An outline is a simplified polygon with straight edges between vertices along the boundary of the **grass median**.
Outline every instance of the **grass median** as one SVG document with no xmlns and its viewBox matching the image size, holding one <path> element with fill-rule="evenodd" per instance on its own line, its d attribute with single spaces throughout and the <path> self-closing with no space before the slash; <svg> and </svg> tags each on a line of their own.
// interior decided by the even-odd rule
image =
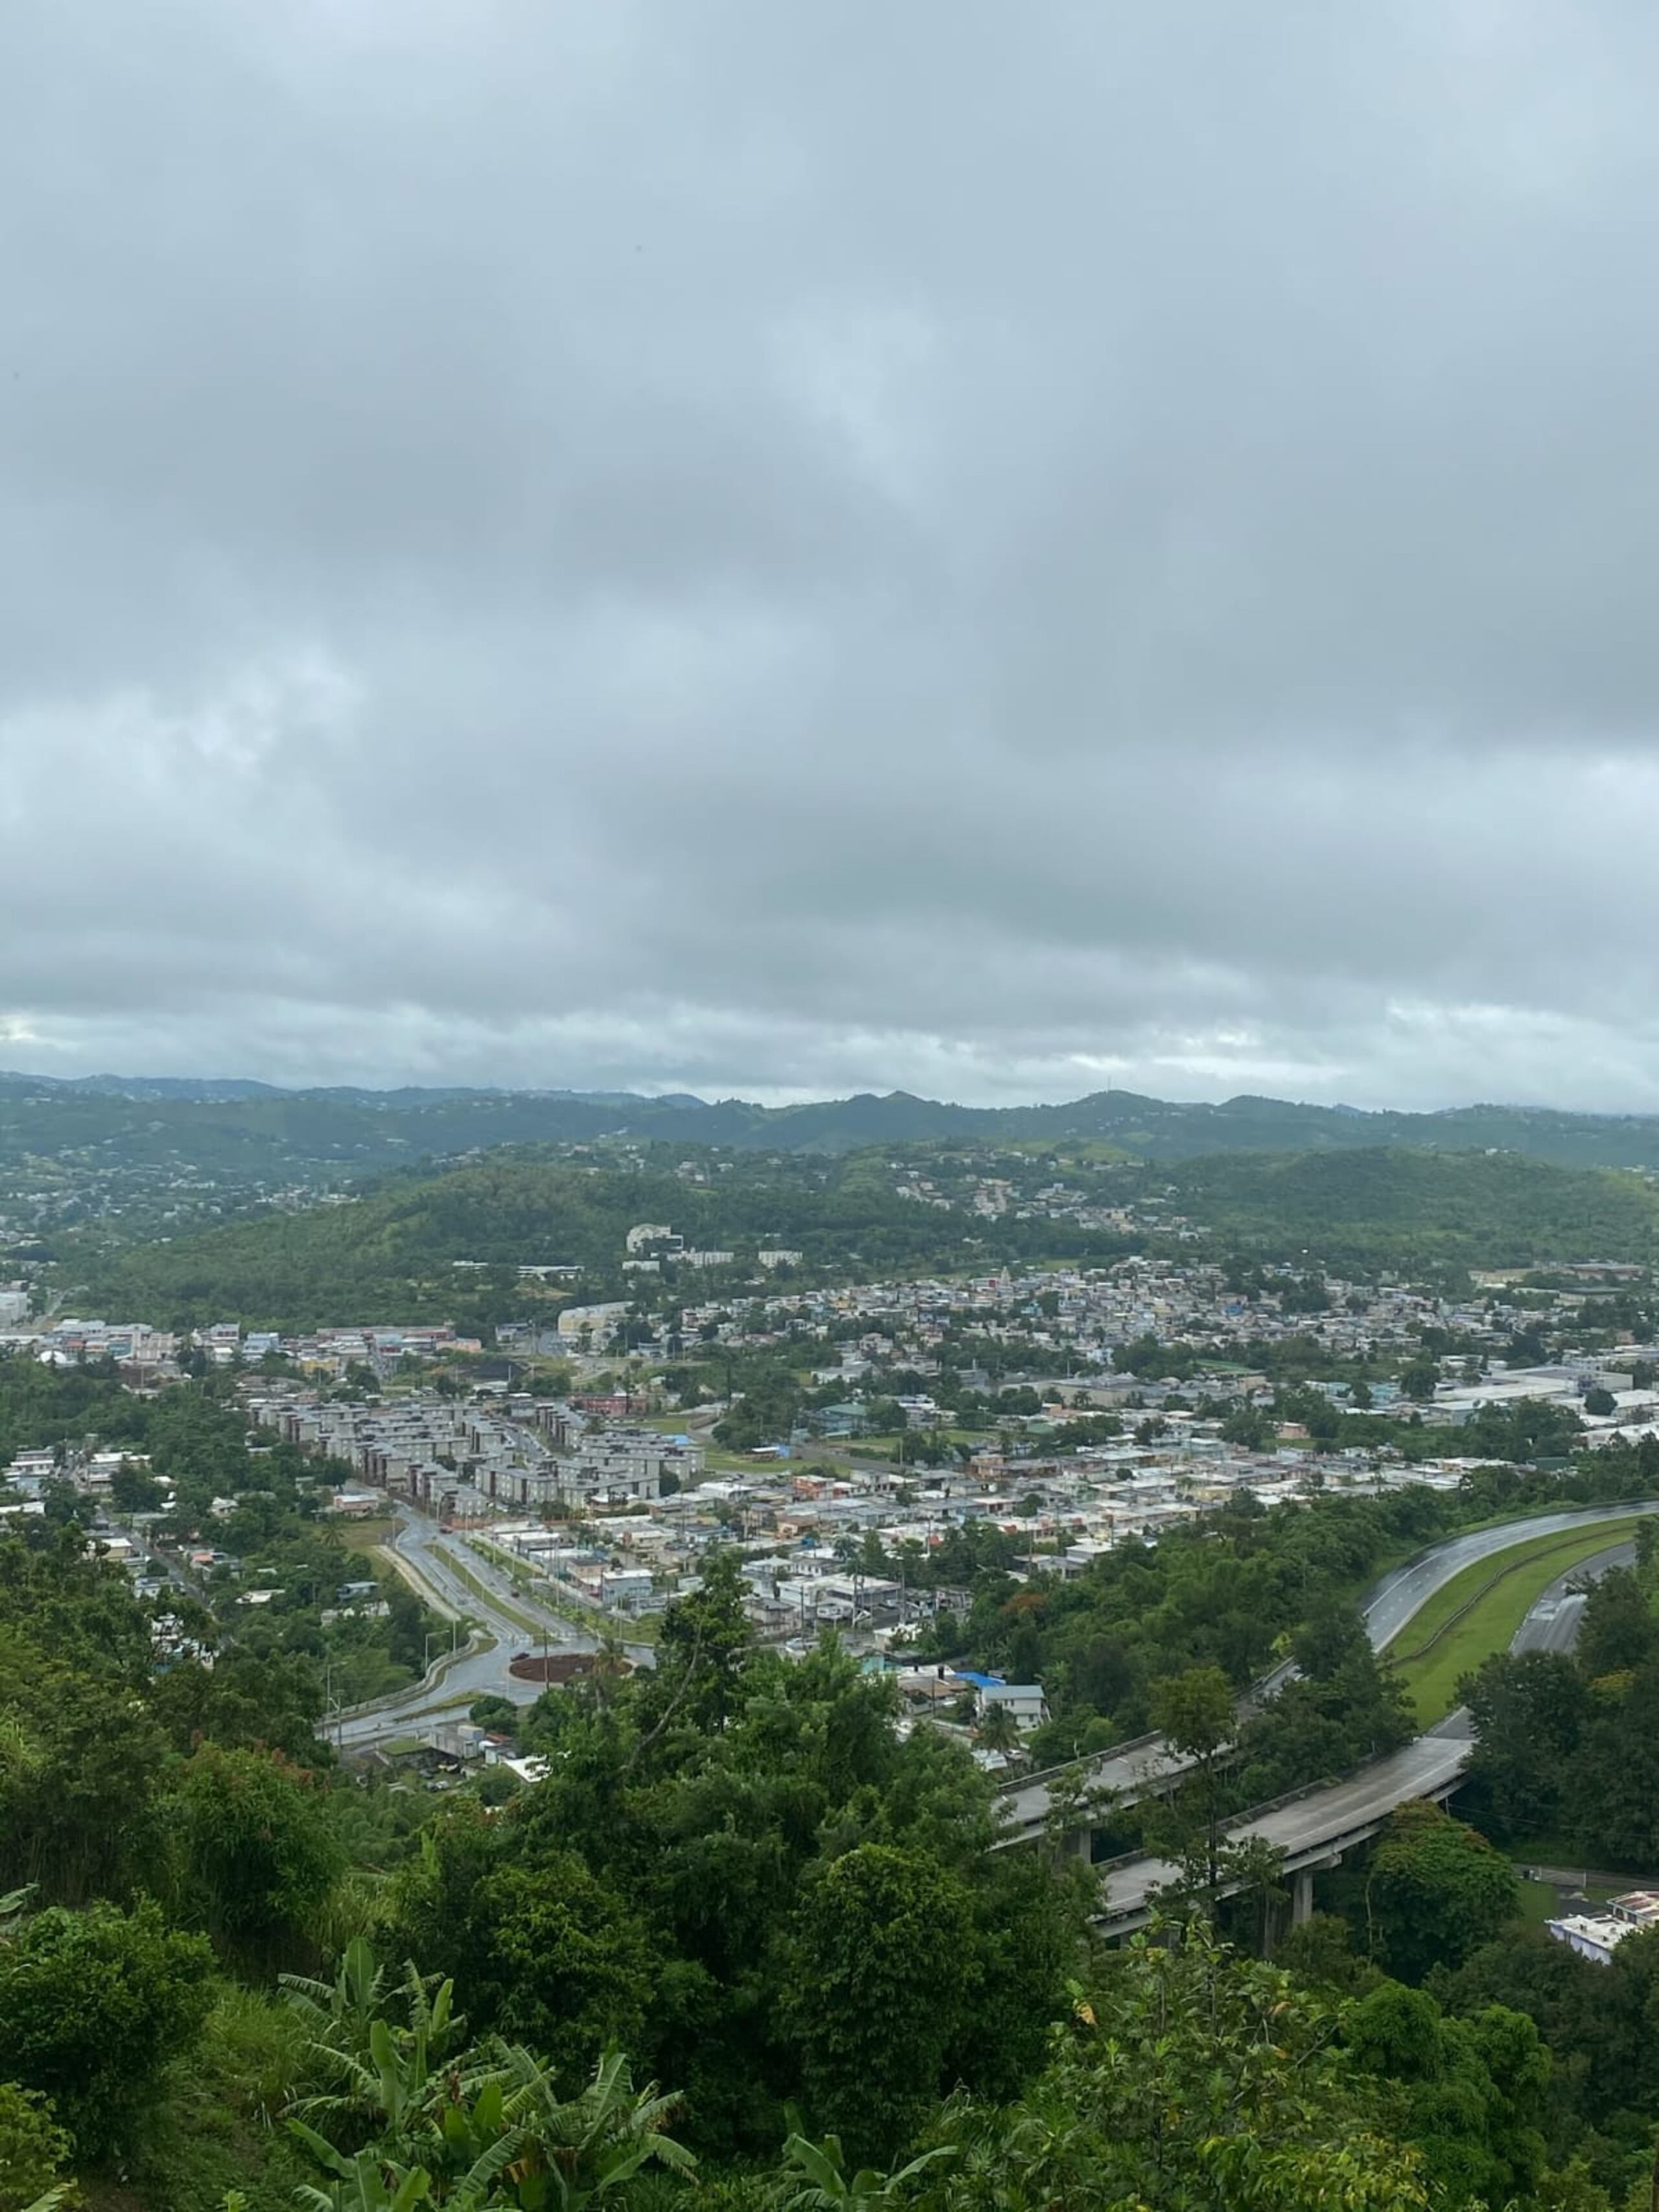
<svg viewBox="0 0 1659 2212">
<path fill-rule="evenodd" d="M 507 1572 L 518 1594 L 566 1623 L 598 1633 L 611 1629 L 626 1643 L 655 1645 L 663 1617 L 659 1613 L 636 1615 L 610 1612 L 562 1589 L 553 1577 L 532 1571 L 515 1555 L 482 1536 L 467 1539 L 473 1549 Z M 492 1601 L 517 1618 L 516 1609 L 497 1596 Z M 470 1585 L 477 1587 L 474 1577 L 466 1575 Z"/>
<path fill-rule="evenodd" d="M 1550 1583 L 1580 1563 L 1632 1536 L 1640 1523 L 1638 1517 L 1627 1516 L 1534 1538 L 1472 1564 L 1443 1587 L 1420 1608 L 1390 1645 L 1421 1727 L 1430 1727 L 1455 1709 L 1457 1683 L 1492 1653 L 1506 1650 L 1531 1608 Z"/>
<path fill-rule="evenodd" d="M 491 1586 L 452 1549 L 442 1553 L 445 1565 L 486 1607 L 515 1625 L 532 1644 L 540 1641 L 544 1634 L 544 1624 Z"/>
</svg>

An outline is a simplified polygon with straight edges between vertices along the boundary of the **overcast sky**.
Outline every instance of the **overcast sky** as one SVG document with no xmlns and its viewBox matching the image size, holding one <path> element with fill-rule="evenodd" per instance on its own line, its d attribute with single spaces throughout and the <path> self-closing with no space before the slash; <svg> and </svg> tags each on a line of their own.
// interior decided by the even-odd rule
<svg viewBox="0 0 1659 2212">
<path fill-rule="evenodd" d="M 1649 0 L 1113 4 L 1099 0 L 7 0 L 0 11 L 0 1066 L 322 1081 L 465 1081 L 799 1096 L 896 1086 L 980 1102 L 1137 1089 L 1435 1105 L 1485 1097 L 1659 1109 L 1659 21 Z"/>
</svg>

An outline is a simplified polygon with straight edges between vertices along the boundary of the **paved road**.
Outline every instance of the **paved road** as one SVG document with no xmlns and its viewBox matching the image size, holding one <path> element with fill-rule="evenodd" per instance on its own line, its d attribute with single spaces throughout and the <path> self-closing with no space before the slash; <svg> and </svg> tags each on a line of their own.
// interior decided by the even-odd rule
<svg viewBox="0 0 1659 2212">
<path fill-rule="evenodd" d="M 1260 1838 L 1283 1851 L 1286 1866 L 1315 1863 L 1348 1837 L 1356 1840 L 1408 1799 L 1437 1794 L 1462 1771 L 1474 1735 L 1468 1709 L 1459 1708 L 1437 1726 L 1399 1751 L 1326 1790 L 1316 1791 L 1229 1831 L 1231 1843 Z M 1636 1547 L 1627 1540 L 1595 1553 L 1559 1577 L 1540 1595 L 1510 1643 L 1511 1651 L 1570 1651 L 1577 1638 L 1585 1600 L 1569 1592 L 1569 1583 L 1599 1576 L 1634 1559 Z M 1140 1858 L 1110 1869 L 1104 1877 L 1105 1910 L 1114 1918 L 1141 1913 L 1152 1892 L 1176 1880 L 1177 1869 L 1161 1859 Z"/>
<path fill-rule="evenodd" d="M 1637 1552 L 1633 1541 L 1626 1541 L 1582 1560 L 1551 1583 L 1540 1595 L 1512 1642 L 1510 1649 L 1516 1653 L 1534 1650 L 1569 1653 L 1575 1645 L 1586 1598 L 1571 1590 L 1570 1584 L 1598 1578 L 1614 1567 L 1633 1565 Z"/>
<path fill-rule="evenodd" d="M 1228 1831 L 1231 1844 L 1259 1838 L 1283 1851 L 1287 1867 L 1308 1853 L 1329 1851 L 1342 1836 L 1361 1834 L 1408 1799 L 1435 1794 L 1460 1771 L 1471 1747 L 1468 1735 L 1432 1732 L 1340 1783 Z M 1139 1858 L 1105 1875 L 1105 1908 L 1111 1916 L 1133 1915 L 1143 1910 L 1152 1892 L 1176 1880 L 1179 1869 L 1158 1858 Z"/>
<path fill-rule="evenodd" d="M 1373 1647 L 1379 1650 L 1394 1639 L 1425 1602 L 1465 1567 L 1537 1536 L 1568 1532 L 1586 1523 L 1630 1514 L 1659 1512 L 1659 1500 L 1619 1508 L 1601 1506 L 1559 1510 L 1450 1538 L 1422 1558 L 1381 1578 L 1365 1601 L 1362 1614 Z M 1089 1786 L 1131 1802 L 1158 1782 L 1185 1771 L 1188 1764 L 1160 1740 L 1108 1752 L 1087 1765 Z M 1040 1828 L 1051 1802 L 1047 1783 L 1034 1780 L 1001 1793 L 1008 1832 L 1016 1837 Z M 1288 1665 L 1275 1669 L 1263 1686 L 1275 1689 L 1295 1671 Z M 1563 1623 L 1568 1643 L 1547 1648 L 1571 1648 L 1571 1630 Z"/>
<path fill-rule="evenodd" d="M 1535 1516 L 1450 1539 L 1427 1556 L 1382 1578 L 1366 1601 L 1364 1620 L 1374 1646 L 1379 1649 L 1393 1639 L 1433 1593 L 1466 1567 L 1535 1536 L 1569 1532 L 1590 1522 L 1659 1511 L 1659 1501 L 1648 1501 L 1623 1507 L 1598 1506 L 1560 1510 Z"/>
<path fill-rule="evenodd" d="M 519 1705 L 533 1702 L 540 1686 L 518 1681 L 507 1670 L 514 1655 L 532 1647 L 532 1638 L 492 1596 L 511 1597 L 514 1610 L 536 1620 L 544 1631 L 549 1650 L 593 1650 L 598 1639 L 514 1593 L 506 1571 L 477 1557 L 458 1535 L 446 1535 L 427 1517 L 402 1507 L 392 1545 L 433 1609 L 453 1620 L 477 1621 L 494 1647 L 469 1653 L 422 1682 L 330 1725 L 329 1735 L 345 1747 L 360 1747 L 403 1734 L 439 1714 L 455 1714 L 486 1695 L 504 1697 Z M 458 1557 L 489 1594 L 481 1595 L 454 1571 Z"/>
</svg>

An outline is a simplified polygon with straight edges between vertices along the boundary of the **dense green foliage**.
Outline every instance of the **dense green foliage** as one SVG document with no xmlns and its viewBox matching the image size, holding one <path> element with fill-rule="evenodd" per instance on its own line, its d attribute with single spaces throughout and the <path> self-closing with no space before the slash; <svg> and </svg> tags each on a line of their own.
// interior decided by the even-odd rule
<svg viewBox="0 0 1659 2212">
<path fill-rule="evenodd" d="M 1182 1211 L 1210 1225 L 1239 1248 L 1316 1250 L 1327 1264 L 1371 1266 L 1391 1259 L 1522 1267 L 1540 1260 L 1651 1260 L 1659 1250 L 1659 1203 L 1645 1179 L 1627 1174 L 1571 1171 L 1517 1157 L 1427 1152 L 1399 1148 L 1348 1152 L 1306 1152 L 1274 1157 L 1234 1155 L 1186 1163 L 1172 1176 Z"/>
<path fill-rule="evenodd" d="M 962 1748 L 925 1731 L 902 1742 L 892 1732 L 892 1688 L 827 1647 L 798 1665 L 766 1653 L 735 1659 L 744 1640 L 730 1568 L 712 1577 L 701 1634 L 665 1632 L 654 1674 L 608 1688 L 603 1700 L 550 1694 L 524 1733 L 552 1759 L 548 1780 L 491 1818 L 465 1803 L 438 1819 L 422 1856 L 398 1877 L 392 1907 L 396 1948 L 472 1984 L 475 2020 L 584 2064 L 613 2036 L 686 2091 L 697 2143 L 727 2151 L 758 2151 L 781 2127 L 784 2101 L 807 2080 L 820 2115 L 870 2150 L 895 2149 L 914 2103 L 884 2112 L 866 2066 L 873 2039 L 890 2056 L 906 2045 L 907 2096 L 924 2105 L 959 2079 L 1004 2090 L 1038 2058 L 1076 1922 L 1076 1901 L 1030 1856 L 991 1853 L 991 1792 Z M 989 2008 L 1000 2022 L 996 2039 L 976 2037 L 974 2022 Z M 908 1972 L 924 1978 L 902 2002 L 896 1985 Z M 871 1930 L 887 1906 L 893 1922 L 878 1942 Z"/>
<path fill-rule="evenodd" d="M 211 1954 L 204 1940 L 167 1927 L 155 1903 L 147 1901 L 130 1914 L 101 1902 L 76 1911 L 56 1907 L 32 1915 L 0 1948 L 0 2075 L 48 2098 L 82 2157 L 94 2162 L 119 2148 L 137 2130 L 147 2098 L 173 2054 L 197 2038 L 210 2011 Z"/>
<path fill-rule="evenodd" d="M 963 2154 L 927 2195 L 929 2204 L 975 2212 L 1030 2212 L 1057 2205 L 1157 2206 L 1160 2212 L 1212 2212 L 1222 2207 L 1293 2212 L 1312 2204 L 1340 2204 L 1353 2212 L 1400 2212 L 1428 2202 L 1419 2159 L 1389 2136 L 1389 2089 L 1370 2077 L 1362 2053 L 1344 2048 L 1340 2015 L 1273 1967 L 1234 1960 L 1197 1936 L 1176 1949 L 1137 1946 L 1103 1972 L 1055 2039 L 1048 2065 L 1012 2110 L 958 2109 L 946 2115 L 939 2132 L 962 2139 Z"/>
<path fill-rule="evenodd" d="M 906 1200 L 890 1150 L 685 1158 L 685 1148 L 659 1146 L 617 1159 L 504 1150 L 442 1171 L 399 1173 L 346 1204 L 258 1213 L 162 1242 L 62 1241 L 61 1273 L 79 1302 L 166 1326 L 234 1316 L 250 1324 L 300 1328 L 369 1318 L 453 1319 L 475 1328 L 536 1310 L 518 1267 L 579 1267 L 583 1297 L 705 1296 L 724 1280 L 721 1270 L 642 1280 L 622 1273 L 626 1231 L 641 1219 L 671 1223 L 690 1245 L 734 1252 L 736 1276 L 753 1277 L 756 1250 L 781 1242 L 799 1252 L 809 1279 L 938 1272 L 1043 1260 L 1103 1264 L 1152 1240 L 1018 1208 L 988 1220 L 969 1208 L 973 1186 L 988 1162 L 938 1149 L 904 1155 L 909 1169 L 937 1177 L 945 1194 L 936 1205 Z M 1630 1173 L 1567 1170 L 1516 1156 L 1401 1148 L 1218 1155 L 1154 1167 L 1080 1158 L 1066 1170 L 1079 1197 L 1117 1207 L 1147 1202 L 1204 1228 L 1237 1260 L 1313 1251 L 1328 1264 L 1369 1271 L 1408 1260 L 1420 1268 L 1653 1257 L 1659 1252 L 1659 1200 L 1646 1179 Z"/>
<path fill-rule="evenodd" d="M 891 1677 L 865 1671 L 830 1638 L 799 1661 L 752 1644 L 734 1560 L 717 1558 L 662 1625 L 654 1668 L 550 1691 L 514 1725 L 546 1776 L 520 1787 L 501 1769 L 444 1794 L 344 1776 L 315 1735 L 320 1667 L 347 1668 L 360 1630 L 383 1667 L 421 1619 L 323 1625 L 338 1583 L 362 1568 L 313 1516 L 332 1470 L 255 1446 L 212 1382 L 138 1400 L 106 1375 L 0 1366 L 0 1413 L 11 1446 L 100 1437 L 145 1454 L 175 1501 L 154 1527 L 183 1558 L 201 1526 L 276 1577 L 282 1601 L 246 1611 L 226 1569 L 149 1601 L 92 1548 L 68 1495 L 0 1541 L 0 2212 L 73 2172 L 92 2212 L 275 2212 L 279 2206 L 750 2212 L 884 2204 L 1020 2212 L 1075 2204 L 1189 2212 L 1290 2212 L 1292 2207 L 1626 2212 L 1659 2126 L 1659 1938 L 1632 1939 L 1604 1976 L 1519 1928 L 1515 1873 L 1485 1836 L 1433 1808 L 1411 1806 L 1327 1886 L 1339 1914 L 1291 1933 L 1271 1854 L 1222 1917 L 1244 1947 L 1283 1945 L 1275 1965 L 1220 1947 L 1204 1923 L 1228 1808 L 1355 1765 L 1408 1731 L 1390 1671 L 1372 1656 L 1352 1600 L 1380 1564 L 1502 1505 L 1632 1494 L 1659 1480 L 1659 1450 L 1584 1455 L 1568 1474 L 1486 1469 L 1456 1495 L 1413 1490 L 1267 1511 L 1243 1502 L 1151 1546 L 1117 1549 L 1075 1581 L 1014 1583 L 998 1531 L 960 1532 L 936 1565 L 975 1590 L 966 1635 L 976 1655 L 1048 1682 L 1058 1709 L 1039 1755 L 1156 1721 L 1197 1759 L 1195 1779 L 1146 1821 L 1196 1869 L 1181 1928 L 1108 1954 L 1089 1933 L 1090 1873 L 1049 1844 L 998 1850 L 992 1788 L 960 1740 L 927 1727 L 901 1731 Z M 1473 1688 L 1490 1712 L 1470 1802 L 1494 1831 L 1554 1820 L 1646 1849 L 1659 1788 L 1659 1557 L 1644 1556 L 1589 1599 L 1577 1660 L 1498 1663 Z M 1286 1658 L 1297 1672 L 1236 1729 L 1235 1692 Z M 157 1638 L 163 1607 L 193 1630 L 212 1667 Z"/>
<path fill-rule="evenodd" d="M 981 1574 L 965 1632 L 942 1626 L 939 1641 L 963 1642 L 976 1662 L 1045 1686 L 1055 1717 L 1033 1742 L 1040 1762 L 1135 1735 L 1152 1724 L 1155 1684 L 1194 1666 L 1214 1666 L 1239 1691 L 1290 1654 L 1297 1638 L 1307 1672 L 1263 1717 L 1249 1740 L 1251 1795 L 1261 1798 L 1322 1772 L 1334 1772 L 1402 1739 L 1396 1697 L 1345 1605 L 1389 1553 L 1426 1541 L 1458 1517 L 1457 1500 L 1410 1488 L 1376 1498 L 1331 1498 L 1308 1508 L 1263 1509 L 1246 1495 L 1206 1520 L 1168 1531 L 1156 1545 L 1115 1547 L 1078 1577 L 1016 1583 L 1009 1575 Z M 1311 1771 L 1285 1779 L 1283 1767 L 1311 1761 Z"/>
<path fill-rule="evenodd" d="M 1560 1838 L 1564 1846 L 1601 1865 L 1650 1872 L 1659 1867 L 1659 1554 L 1654 1529 L 1644 1524 L 1638 1530 L 1638 1564 L 1601 1577 L 1587 1598 L 1576 1649 L 1571 1656 L 1552 1653 L 1493 1656 L 1462 1688 L 1481 1731 L 1471 1772 L 1482 1804 L 1501 1834 Z"/>
</svg>

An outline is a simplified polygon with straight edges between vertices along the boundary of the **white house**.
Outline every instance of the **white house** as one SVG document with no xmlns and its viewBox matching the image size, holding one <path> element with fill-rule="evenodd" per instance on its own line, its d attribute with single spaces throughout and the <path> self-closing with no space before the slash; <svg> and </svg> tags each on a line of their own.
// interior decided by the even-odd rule
<svg viewBox="0 0 1659 2212">
<path fill-rule="evenodd" d="M 978 1708 L 981 1719 L 995 1708 L 1008 1711 L 1023 1733 L 1035 1729 L 1050 1717 L 1042 1685 L 983 1684 L 977 1689 Z"/>
</svg>

